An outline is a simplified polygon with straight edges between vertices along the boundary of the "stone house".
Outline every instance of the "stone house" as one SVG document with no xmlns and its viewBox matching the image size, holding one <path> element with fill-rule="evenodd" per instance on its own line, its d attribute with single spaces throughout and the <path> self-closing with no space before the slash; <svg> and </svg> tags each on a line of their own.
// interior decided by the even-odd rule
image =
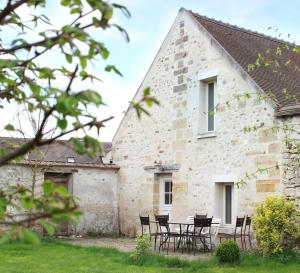
<svg viewBox="0 0 300 273">
<path fill-rule="evenodd" d="M 80 205 L 84 214 L 80 224 L 67 232 L 83 233 L 92 232 L 110 233 L 118 231 L 123 234 L 132 236 L 139 232 L 139 215 L 170 214 L 171 219 L 180 221 L 191 215 L 204 213 L 222 219 L 222 227 L 227 228 L 233 227 L 235 216 L 252 215 L 255 203 L 263 199 L 269 194 L 285 194 L 290 198 L 299 197 L 300 183 L 298 175 L 298 164 L 291 160 L 295 155 L 283 145 L 284 134 L 280 131 L 272 130 L 273 125 L 292 124 L 299 124 L 300 107 L 290 97 L 299 97 L 300 80 L 295 66 L 280 66 L 275 69 L 262 66 L 250 71 L 248 65 L 256 61 L 259 52 L 264 53 L 270 49 L 269 58 L 282 60 L 283 56 L 273 52 L 282 50 L 293 63 L 300 66 L 300 56 L 286 49 L 286 42 L 205 17 L 181 8 L 173 24 L 134 98 L 137 101 L 142 95 L 144 88 L 150 86 L 153 94 L 159 101 L 161 105 L 150 110 L 151 116 L 138 119 L 134 111 L 127 111 L 111 143 L 104 144 L 104 153 L 95 159 L 77 155 L 70 147 L 66 141 L 57 141 L 50 147 L 45 147 L 43 158 L 31 153 L 23 163 L 0 167 L 0 184 L 31 181 L 34 171 L 39 182 L 49 177 L 66 184 L 69 190 L 80 198 Z M 245 178 L 247 174 L 251 174 L 243 187 L 238 187 L 235 182 Z M 275 95 L 272 99 L 258 100 L 270 91 Z M 247 133 L 243 132 L 245 127 L 258 128 Z M 268 172 L 257 172 L 263 168 L 267 168 Z M 216 115 L 208 114 L 217 108 Z M 289 98 L 282 90 L 289 90 Z M 108 163 L 111 157 L 116 164 Z M 237 94 L 242 98 L 238 101 Z M 250 98 L 243 99 L 250 94 Z"/>
<path fill-rule="evenodd" d="M 299 97 L 300 79 L 296 66 L 300 64 L 300 57 L 286 48 L 286 42 L 264 35 L 201 16 L 182 8 L 179 12 L 134 98 L 138 101 L 144 88 L 150 86 L 155 97 L 160 101 L 161 106 L 152 108 L 150 118 L 144 117 L 139 121 L 133 111 L 127 111 L 113 139 L 112 152 L 113 159 L 120 168 L 118 172 L 118 199 L 120 232 L 127 235 L 135 235 L 139 229 L 139 214 L 148 215 L 169 213 L 172 220 L 185 220 L 188 215 L 201 214 L 205 213 L 222 219 L 222 227 L 230 227 L 234 224 L 236 216 L 253 215 L 255 202 L 262 200 L 269 194 L 287 194 L 291 199 L 299 196 L 298 164 L 285 166 L 290 160 L 292 151 L 287 151 L 283 144 L 283 132 L 271 129 L 275 125 L 299 123 L 300 107 L 290 97 Z M 287 59 L 292 60 L 293 66 L 288 65 L 268 68 L 263 65 L 253 70 L 249 64 L 255 63 L 259 53 L 268 54 L 268 59 L 284 61 L 284 53 Z M 235 182 L 245 178 L 247 174 L 251 174 L 243 187 L 238 187 Z M 258 100 L 270 92 L 275 95 L 272 99 Z M 257 130 L 245 133 L 243 128 L 256 126 Z M 250 98 L 237 100 L 237 94 L 243 99 L 250 94 Z M 282 91 L 288 89 L 290 98 Z M 216 115 L 208 114 L 217 108 Z M 269 171 L 260 172 L 263 167 Z"/>
<path fill-rule="evenodd" d="M 60 229 L 58 233 L 62 235 L 77 234 L 99 234 L 103 233 L 114 234 L 118 234 L 118 218 L 117 195 L 117 176 L 118 166 L 111 163 L 105 164 L 102 159 L 111 149 L 111 143 L 103 143 L 103 152 L 99 154 L 96 158 L 91 158 L 85 155 L 79 155 L 73 151 L 68 141 L 59 140 L 47 146 L 43 146 L 37 151 L 29 153 L 24 161 L 18 163 L 5 165 L 0 168 L 0 183 L 1 187 L 20 183 L 27 185 L 31 185 L 34 178 L 36 182 L 36 191 L 38 192 L 41 185 L 47 178 L 66 187 L 70 193 L 79 198 L 78 204 L 83 214 L 78 225 L 61 225 Z M 1 137 L 0 143 L 3 146 L 8 144 L 19 145 L 27 139 L 6 138 Z"/>
</svg>

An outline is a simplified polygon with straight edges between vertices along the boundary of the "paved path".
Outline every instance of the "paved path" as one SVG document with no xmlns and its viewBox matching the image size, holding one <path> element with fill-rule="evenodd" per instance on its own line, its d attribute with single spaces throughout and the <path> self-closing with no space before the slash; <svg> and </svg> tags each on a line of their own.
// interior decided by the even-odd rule
<svg viewBox="0 0 300 273">
<path fill-rule="evenodd" d="M 70 240 L 67 241 L 71 243 L 83 246 L 91 246 L 102 247 L 115 248 L 121 251 L 127 252 L 131 252 L 135 249 L 135 244 L 134 239 L 125 237 L 110 238 L 104 237 L 100 237 L 102 238 L 77 238 Z M 210 257 L 213 254 L 207 253 L 196 253 L 196 255 L 184 253 L 182 254 L 180 250 L 174 253 L 173 250 L 170 249 L 168 256 L 191 260 L 202 259 Z M 167 255 L 166 251 L 162 251 L 164 252 L 161 252 L 162 255 Z M 155 252 L 159 253 L 158 251 Z"/>
</svg>

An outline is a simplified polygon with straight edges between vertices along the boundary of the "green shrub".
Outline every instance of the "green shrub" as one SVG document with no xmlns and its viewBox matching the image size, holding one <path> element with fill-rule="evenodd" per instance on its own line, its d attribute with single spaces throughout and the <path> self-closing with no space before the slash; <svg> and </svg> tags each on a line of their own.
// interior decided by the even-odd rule
<svg viewBox="0 0 300 273">
<path fill-rule="evenodd" d="M 253 225 L 255 232 L 255 236 L 257 241 L 258 249 L 262 252 L 264 256 L 269 255 L 282 253 L 284 249 L 288 249 L 292 246 L 286 242 L 295 240 L 299 234 L 299 224 L 296 223 L 298 213 L 294 202 L 286 200 L 286 197 L 274 196 L 268 196 L 266 200 L 260 203 L 256 207 L 256 213 L 253 219 Z"/>
<path fill-rule="evenodd" d="M 150 243 L 150 239 L 149 235 L 140 235 L 142 236 L 137 236 L 135 240 L 136 244 L 135 250 L 133 252 L 130 256 L 131 259 L 135 262 L 140 262 L 146 257 L 150 250 L 151 245 Z"/>
<path fill-rule="evenodd" d="M 225 240 L 219 245 L 216 251 L 216 255 L 220 263 L 238 263 L 240 259 L 240 250 L 236 242 L 231 240 Z"/>
</svg>

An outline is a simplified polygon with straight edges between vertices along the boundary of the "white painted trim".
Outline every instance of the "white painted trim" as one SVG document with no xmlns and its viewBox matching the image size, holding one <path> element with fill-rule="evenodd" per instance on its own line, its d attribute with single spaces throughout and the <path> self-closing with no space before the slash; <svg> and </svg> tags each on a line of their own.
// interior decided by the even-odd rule
<svg viewBox="0 0 300 273">
<path fill-rule="evenodd" d="M 199 133 L 197 136 L 198 139 L 208 138 L 212 138 L 217 136 L 217 132 L 215 131 L 206 131 L 208 132 Z"/>
<path fill-rule="evenodd" d="M 227 174 L 229 175 L 214 175 L 212 178 L 213 182 L 216 183 L 228 183 L 226 182 L 231 183 L 237 181 L 237 175 L 231 174 Z"/>
<path fill-rule="evenodd" d="M 197 80 L 200 81 L 205 81 L 210 79 L 213 78 L 217 77 L 219 73 L 218 70 L 219 69 L 207 69 L 203 70 L 200 70 L 197 74 Z"/>
</svg>

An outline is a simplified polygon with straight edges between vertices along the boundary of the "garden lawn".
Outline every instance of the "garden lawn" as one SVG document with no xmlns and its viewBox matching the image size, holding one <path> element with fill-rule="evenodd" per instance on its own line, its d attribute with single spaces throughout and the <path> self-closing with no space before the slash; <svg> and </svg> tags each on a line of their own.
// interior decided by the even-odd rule
<svg viewBox="0 0 300 273">
<path fill-rule="evenodd" d="M 113 249 L 90 247 L 83 247 L 72 245 L 65 243 L 51 240 L 43 242 L 39 245 L 31 245 L 18 242 L 0 245 L 0 272 L 7 273 L 35 273 L 54 273 L 83 272 L 87 273 L 100 272 L 106 273 L 111 272 L 125 273 L 158 272 L 222 272 L 281 272 L 286 273 L 299 272 L 300 264 L 300 259 L 299 255 L 294 255 L 286 257 L 264 259 L 253 254 L 244 254 L 240 264 L 235 266 L 219 266 L 215 259 L 188 262 L 173 258 L 167 258 L 156 255 L 151 255 L 139 265 L 131 263 L 130 254 L 121 252 Z"/>
</svg>

